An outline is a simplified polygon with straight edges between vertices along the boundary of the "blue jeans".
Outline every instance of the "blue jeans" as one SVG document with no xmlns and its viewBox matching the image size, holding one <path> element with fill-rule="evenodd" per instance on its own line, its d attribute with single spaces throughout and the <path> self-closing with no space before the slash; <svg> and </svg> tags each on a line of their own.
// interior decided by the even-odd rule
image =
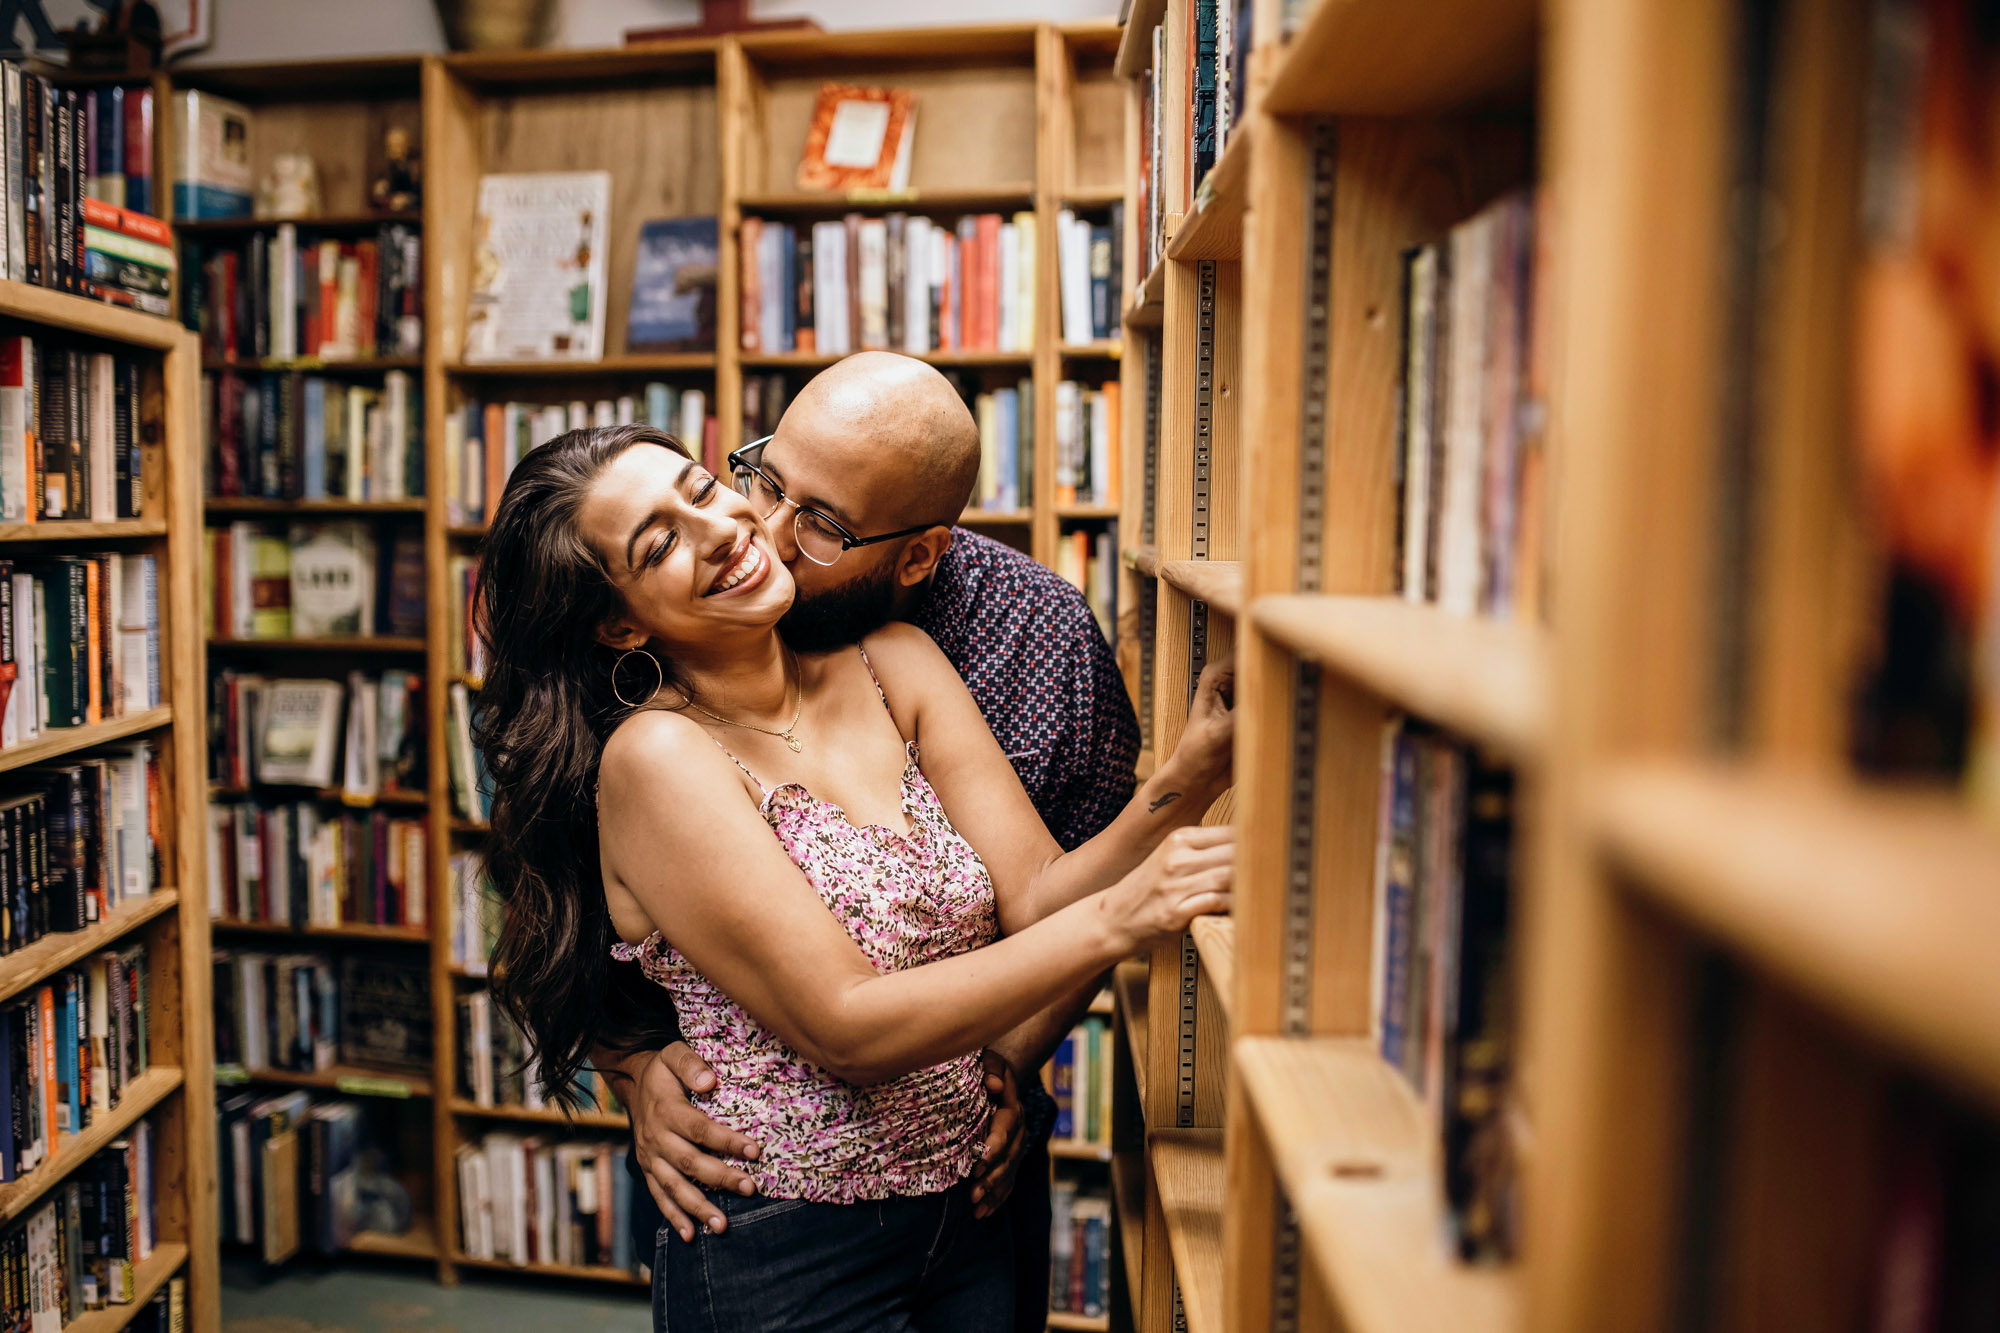
<svg viewBox="0 0 2000 1333">
<path fill-rule="evenodd" d="M 1011 1333 L 1015 1288 L 1010 1237 L 1005 1217 L 974 1219 L 968 1182 L 939 1194 L 842 1205 L 707 1192 L 728 1223 L 722 1236 L 699 1232 L 691 1244 L 665 1226 L 657 1234 L 652 1291 L 655 1333 Z"/>
</svg>

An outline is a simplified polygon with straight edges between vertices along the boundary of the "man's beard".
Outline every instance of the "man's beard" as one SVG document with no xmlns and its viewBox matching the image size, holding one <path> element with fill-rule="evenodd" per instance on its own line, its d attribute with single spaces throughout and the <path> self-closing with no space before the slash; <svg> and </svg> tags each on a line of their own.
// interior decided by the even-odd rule
<svg viewBox="0 0 2000 1333">
<path fill-rule="evenodd" d="M 895 589 L 892 569 L 884 569 L 875 577 L 864 575 L 813 597 L 798 596 L 779 624 L 780 633 L 795 651 L 807 653 L 825 652 L 852 644 L 888 623 L 894 615 Z"/>
</svg>

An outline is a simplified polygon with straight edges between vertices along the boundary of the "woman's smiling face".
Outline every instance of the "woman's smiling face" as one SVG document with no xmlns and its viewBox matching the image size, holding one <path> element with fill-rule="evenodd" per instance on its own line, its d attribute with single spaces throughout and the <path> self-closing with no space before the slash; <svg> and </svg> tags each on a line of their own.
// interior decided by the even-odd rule
<svg viewBox="0 0 2000 1333">
<path fill-rule="evenodd" d="M 581 534 L 599 556 L 626 605 L 628 626 L 670 648 L 697 646 L 730 628 L 760 628 L 775 625 L 794 599 L 794 580 L 777 555 L 767 526 L 743 497 L 696 462 L 654 445 L 633 445 L 603 468 L 577 511 Z"/>
</svg>

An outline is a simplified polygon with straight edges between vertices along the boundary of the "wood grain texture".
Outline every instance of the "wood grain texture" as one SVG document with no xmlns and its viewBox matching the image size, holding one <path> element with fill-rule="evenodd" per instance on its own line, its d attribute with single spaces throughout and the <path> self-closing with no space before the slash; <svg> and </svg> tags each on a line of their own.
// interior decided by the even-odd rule
<svg viewBox="0 0 2000 1333">
<path fill-rule="evenodd" d="M 1814 774 L 1685 763 L 1639 762 L 1606 771 L 1599 781 L 1594 824 L 1601 847 L 1637 890 L 1845 1019 L 2000 1106 L 2000 977 L 1985 946 L 2000 935 L 2000 833 L 1975 821 L 1955 797 L 1879 791 Z"/>
<path fill-rule="evenodd" d="M 1179 1288 L 1189 1333 L 1223 1333 L 1223 1150 L 1219 1130 L 1156 1130 L 1150 1135 L 1149 1164 L 1158 1191 L 1172 1259 L 1173 1276 Z"/>
<path fill-rule="evenodd" d="M 1236 972 L 1234 963 L 1235 927 L 1233 919 L 1226 915 L 1197 918 L 1191 929 L 1202 964 L 1202 979 L 1212 990 L 1226 1020 L 1233 1009 Z"/>
<path fill-rule="evenodd" d="M 102 1148 L 119 1137 L 173 1093 L 183 1088 L 183 1070 L 171 1065 L 157 1065 L 125 1084 L 118 1108 L 95 1116 L 90 1126 L 76 1134 L 62 1137 L 55 1152 L 38 1167 L 0 1186 L 0 1223 L 24 1216 L 30 1207 Z M 212 1136 L 213 1120 L 208 1120 L 194 1132 L 206 1131 Z"/>
<path fill-rule="evenodd" d="M 1236 1046 L 1236 1068 L 1300 1225 L 1306 1255 L 1337 1304 L 1345 1333 L 1472 1333 L 1522 1328 L 1516 1278 L 1505 1270 L 1459 1265 L 1438 1243 L 1436 1227 L 1441 1192 L 1428 1120 L 1403 1077 L 1384 1063 L 1367 1040 L 1244 1038 Z"/>
<path fill-rule="evenodd" d="M 1447 0 L 1414 12 L 1393 0 L 1324 0 L 1309 11 L 1292 39 L 1264 97 L 1270 111 L 1288 115 L 1402 116 L 1464 105 L 1528 76 L 1534 63 L 1538 6 L 1531 0 Z"/>
<path fill-rule="evenodd" d="M 1161 581 L 1187 597 L 1205 602 L 1214 611 L 1232 617 L 1238 615 L 1242 607 L 1243 572 L 1240 562 L 1229 560 L 1170 560 L 1159 563 L 1158 576 Z"/>
<path fill-rule="evenodd" d="M 1398 598 L 1294 595 L 1262 599 L 1250 608 L 1257 627 L 1300 657 L 1321 664 L 1398 707 L 1441 724 L 1467 738 L 1496 747 L 1517 760 L 1533 762 L 1545 748 L 1548 706 L 1548 636 L 1537 627 L 1487 619 L 1455 616 Z"/>
<path fill-rule="evenodd" d="M 0 960 L 0 1001 L 11 999 L 23 989 L 108 947 L 164 914 L 178 910 L 180 893 L 169 885 L 107 914 L 104 918 L 80 931 L 51 933 Z"/>
</svg>

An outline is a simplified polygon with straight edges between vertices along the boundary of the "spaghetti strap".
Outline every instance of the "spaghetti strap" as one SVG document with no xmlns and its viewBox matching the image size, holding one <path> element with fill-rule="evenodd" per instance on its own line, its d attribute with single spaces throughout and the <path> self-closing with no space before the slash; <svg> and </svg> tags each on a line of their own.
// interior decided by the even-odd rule
<svg viewBox="0 0 2000 1333">
<path fill-rule="evenodd" d="M 709 738 L 725 756 L 749 778 L 757 788 L 760 798 L 769 794 L 769 790 L 757 775 L 739 760 L 731 750 L 712 734 Z"/>
<path fill-rule="evenodd" d="M 868 656 L 863 646 L 857 642 L 856 646 L 861 659 L 869 674 L 879 698 L 885 709 L 890 712 L 893 721 L 893 709 L 891 709 L 884 690 Z"/>
</svg>

